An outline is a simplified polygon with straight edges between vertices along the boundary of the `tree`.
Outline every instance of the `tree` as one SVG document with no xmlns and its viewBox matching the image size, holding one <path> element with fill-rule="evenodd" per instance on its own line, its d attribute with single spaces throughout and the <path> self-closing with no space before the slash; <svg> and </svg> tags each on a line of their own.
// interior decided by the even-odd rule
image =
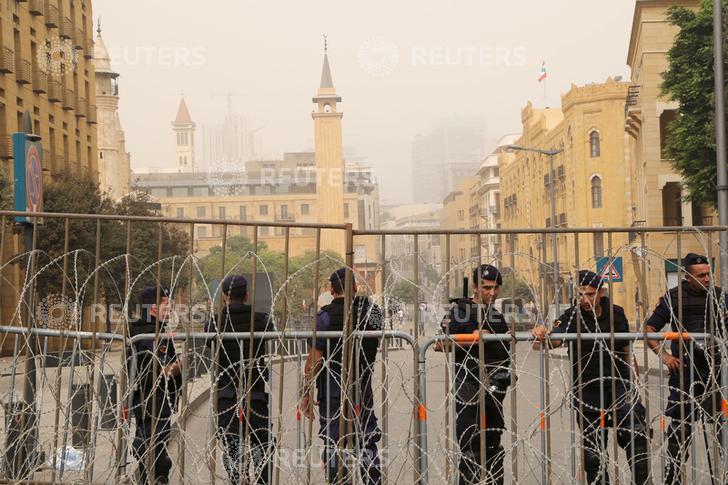
<svg viewBox="0 0 728 485">
<path fill-rule="evenodd" d="M 668 54 L 669 68 L 663 75 L 662 92 L 680 105 L 680 116 L 668 125 L 670 135 L 667 139 L 666 152 L 674 169 L 681 175 L 693 202 L 717 206 L 716 153 L 714 113 L 713 32 L 712 0 L 703 0 L 699 10 L 694 11 L 681 7 L 670 7 L 668 15 L 669 21 L 680 29 Z"/>
<path fill-rule="evenodd" d="M 10 177 L 7 172 L 4 168 L 0 168 L 0 210 L 11 210 L 13 207 L 13 189 Z"/>
<path fill-rule="evenodd" d="M 254 248 L 252 242 L 244 236 L 234 236 L 227 239 L 226 246 L 224 272 L 222 266 L 222 246 L 213 247 L 199 262 L 205 285 L 198 285 L 197 299 L 207 298 L 207 291 L 213 291 L 212 284 L 226 274 L 251 274 L 253 270 L 253 258 L 257 259 L 257 274 L 267 274 L 271 282 L 272 296 L 276 299 L 274 311 L 281 317 L 286 306 L 288 315 L 292 317 L 301 317 L 307 314 L 309 306 L 315 308 L 316 301 L 312 301 L 314 292 L 316 252 L 311 251 L 299 256 L 289 258 L 288 265 L 289 280 L 283 291 L 279 291 L 284 283 L 286 255 L 282 252 L 271 251 L 265 242 L 258 241 L 258 247 Z M 341 266 L 341 257 L 333 252 L 322 252 L 319 259 L 319 281 L 321 288 L 317 289 L 316 294 L 327 285 L 329 275 Z"/>
<path fill-rule="evenodd" d="M 126 298 L 124 293 L 127 270 L 126 251 L 127 223 L 119 220 L 100 221 L 98 268 L 96 250 L 97 223 L 94 219 L 86 220 L 69 218 L 69 235 L 66 249 L 65 232 L 65 220 L 61 218 L 47 218 L 37 229 L 37 246 L 44 254 L 37 259 L 37 287 L 40 297 L 61 293 L 65 279 L 66 295 L 87 304 L 93 303 L 94 271 L 99 271 L 99 290 L 98 301 L 123 304 Z M 186 273 L 181 273 L 182 278 L 175 280 L 178 268 L 189 252 L 189 237 L 179 228 L 147 222 L 133 222 L 131 228 L 131 248 L 129 262 L 130 284 L 134 283 L 134 290 L 157 282 L 158 246 L 160 226 L 162 231 L 161 282 L 168 286 L 177 281 L 176 287 L 187 285 Z M 59 173 L 44 189 L 44 211 L 51 212 L 110 215 L 154 216 L 150 206 L 150 196 L 145 193 L 132 193 L 117 203 L 100 190 L 98 183 L 87 177 L 78 177 L 68 173 Z M 69 254 L 65 274 L 62 259 L 63 254 Z"/>
</svg>

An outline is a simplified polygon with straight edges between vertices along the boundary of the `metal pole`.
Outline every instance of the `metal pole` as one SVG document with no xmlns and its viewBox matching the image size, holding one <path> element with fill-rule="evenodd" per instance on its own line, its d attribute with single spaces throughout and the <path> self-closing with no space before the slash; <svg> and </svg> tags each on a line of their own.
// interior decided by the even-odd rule
<svg viewBox="0 0 728 485">
<path fill-rule="evenodd" d="M 551 227 L 555 229 L 557 220 L 556 209 L 555 179 L 554 164 L 554 158 L 556 154 L 552 151 L 548 153 L 550 162 L 549 185 L 551 212 Z M 553 267 L 554 298 L 554 303 L 557 305 L 555 314 L 558 314 L 560 300 L 558 291 L 559 275 L 558 252 L 558 235 L 554 232 L 552 235 Z"/>
<path fill-rule="evenodd" d="M 726 154 L 725 95 L 723 44 L 723 1 L 713 0 L 713 19 L 715 103 L 716 152 L 717 174 L 717 188 L 719 224 L 723 226 L 728 225 L 728 178 Z M 728 283 L 728 235 L 724 230 L 719 233 L 721 286 L 725 288 Z"/>
</svg>

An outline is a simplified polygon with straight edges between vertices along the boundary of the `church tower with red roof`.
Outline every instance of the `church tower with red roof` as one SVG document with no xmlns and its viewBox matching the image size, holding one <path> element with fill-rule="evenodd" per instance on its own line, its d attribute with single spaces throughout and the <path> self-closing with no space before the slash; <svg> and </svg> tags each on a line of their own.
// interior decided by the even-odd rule
<svg viewBox="0 0 728 485">
<path fill-rule="evenodd" d="M 176 118 L 172 123 L 173 133 L 174 131 L 175 161 L 178 172 L 196 172 L 195 157 L 195 147 L 194 142 L 195 126 L 183 96 L 180 101 Z"/>
</svg>

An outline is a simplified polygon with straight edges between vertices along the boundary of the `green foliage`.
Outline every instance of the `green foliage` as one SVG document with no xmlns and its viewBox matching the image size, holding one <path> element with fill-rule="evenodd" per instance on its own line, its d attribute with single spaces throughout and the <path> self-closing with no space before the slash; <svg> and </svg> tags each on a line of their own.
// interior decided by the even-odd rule
<svg viewBox="0 0 728 485">
<path fill-rule="evenodd" d="M 504 272 L 503 277 L 503 284 L 500 289 L 499 294 L 499 298 L 511 298 L 512 296 L 516 298 L 522 298 L 526 302 L 534 301 L 534 296 L 532 290 L 525 281 L 519 278 L 512 272 Z"/>
<path fill-rule="evenodd" d="M 266 274 L 271 281 L 273 296 L 277 298 L 275 311 L 280 315 L 286 307 L 290 316 L 301 317 L 307 314 L 307 308 L 313 304 L 315 309 L 314 290 L 316 266 L 316 252 L 308 252 L 303 255 L 290 258 L 288 262 L 289 280 L 282 292 L 278 293 L 285 280 L 285 253 L 269 250 L 265 242 L 259 242 L 255 251 L 251 241 L 243 236 L 234 236 L 227 239 L 226 245 L 224 272 L 222 266 L 222 246 L 213 247 L 208 254 L 199 261 L 200 266 L 207 288 L 202 285 L 198 285 L 196 298 L 206 298 L 206 291 L 212 291 L 212 281 L 219 281 L 227 274 L 252 274 L 254 258 L 257 262 L 256 272 Z M 332 252 L 322 252 L 319 261 L 319 288 L 316 294 L 328 290 L 328 276 L 341 266 L 341 256 Z M 304 300 L 307 304 L 304 311 Z"/>
<path fill-rule="evenodd" d="M 11 178 L 6 169 L 0 167 L 0 210 L 13 210 L 13 191 L 12 182 Z"/>
<path fill-rule="evenodd" d="M 403 279 L 399 279 L 393 286 L 389 292 L 390 297 L 394 298 L 401 302 L 408 304 L 415 304 L 415 285 L 409 281 Z"/>
<path fill-rule="evenodd" d="M 37 286 L 40 296 L 61 292 L 65 283 L 66 293 L 69 297 L 82 299 L 85 304 L 93 302 L 96 270 L 98 266 L 99 302 L 102 298 L 109 303 L 123 303 L 127 268 L 126 260 L 128 223 L 116 220 L 100 221 L 69 218 L 68 241 L 65 240 L 65 218 L 47 218 L 37 229 L 37 247 L 44 253 L 37 261 L 39 272 Z M 172 287 L 174 275 L 179 272 L 179 267 L 189 251 L 189 237 L 178 228 L 146 222 L 133 222 L 131 227 L 129 267 L 130 283 L 134 285 L 133 291 L 156 282 L 159 268 L 161 272 L 161 283 Z M 154 216 L 149 204 L 150 196 L 144 193 L 133 193 L 117 203 L 100 191 L 97 183 L 90 178 L 76 177 L 66 172 L 55 175 L 53 182 L 44 186 L 44 211 L 83 214 Z M 162 233 L 162 251 L 160 259 L 158 251 L 160 229 Z M 187 284 L 187 280 L 183 278 L 175 282 L 178 288 Z M 98 228 L 99 254 L 96 254 Z M 65 272 L 63 254 L 69 254 L 65 262 Z M 177 256 L 175 261 L 164 259 Z"/>
<path fill-rule="evenodd" d="M 689 196 L 694 202 L 716 206 L 717 202 L 716 179 L 716 151 L 714 113 L 713 30 L 712 1 L 704 0 L 698 12 L 681 7 L 671 7 L 668 16 L 670 22 L 680 29 L 668 54 L 669 68 L 663 75 L 664 81 L 662 86 L 663 94 L 678 102 L 681 115 L 669 125 L 671 135 L 666 145 L 666 151 L 673 167 L 682 177 L 689 192 Z"/>
</svg>

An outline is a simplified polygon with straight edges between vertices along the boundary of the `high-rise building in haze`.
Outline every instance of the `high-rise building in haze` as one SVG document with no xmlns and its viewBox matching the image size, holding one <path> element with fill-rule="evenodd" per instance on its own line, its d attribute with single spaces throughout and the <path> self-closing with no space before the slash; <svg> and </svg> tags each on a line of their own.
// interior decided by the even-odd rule
<svg viewBox="0 0 728 485">
<path fill-rule="evenodd" d="M 480 118 L 454 117 L 438 121 L 430 133 L 417 135 L 412 146 L 412 169 L 413 201 L 417 203 L 440 203 L 450 192 L 458 180 L 477 171 L 480 163 L 485 154 L 486 133 L 484 120 Z"/>
</svg>

